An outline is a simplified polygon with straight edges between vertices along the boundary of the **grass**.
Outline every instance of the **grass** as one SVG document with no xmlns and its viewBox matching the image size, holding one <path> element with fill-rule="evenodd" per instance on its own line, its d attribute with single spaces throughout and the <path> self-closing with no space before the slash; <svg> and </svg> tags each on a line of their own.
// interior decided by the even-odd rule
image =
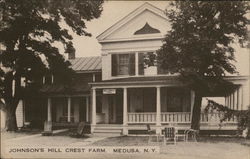
<svg viewBox="0 0 250 159">
<path fill-rule="evenodd" d="M 103 140 L 98 141 L 92 144 L 92 145 L 97 146 L 110 146 L 114 145 L 121 146 L 146 146 L 149 144 L 148 141 L 148 137 L 146 136 L 120 136 L 118 137 L 110 137 Z M 246 139 L 237 137 L 219 137 L 216 136 L 212 137 L 201 137 L 198 139 L 198 143 L 209 143 L 213 144 L 220 143 L 229 143 L 227 144 L 233 143 L 248 146 L 250 147 L 250 139 Z M 157 145 L 159 143 L 154 143 L 155 139 L 154 137 L 151 144 L 151 145 L 153 144 Z"/>
<path fill-rule="evenodd" d="M 210 137 L 212 136 L 208 137 L 209 136 L 205 137 L 201 137 L 199 138 L 199 142 L 210 143 L 222 143 L 220 142 L 227 143 L 234 143 L 243 145 L 248 146 L 250 147 L 250 139 L 247 139 L 239 137 L 222 137 L 218 136 Z"/>
<path fill-rule="evenodd" d="M 93 143 L 91 146 L 160 146 L 160 156 L 164 158 L 180 158 L 199 159 L 197 158 L 206 159 L 218 159 L 216 158 L 225 159 L 233 159 L 238 158 L 245 159 L 249 159 L 250 155 L 249 146 L 250 148 L 250 140 L 241 138 L 231 137 L 200 137 L 197 143 L 195 142 L 177 142 L 177 145 L 171 144 L 165 145 L 161 142 L 159 143 L 155 142 L 151 143 L 148 143 L 148 136 L 124 136 L 120 137 L 112 137 L 101 140 Z M 155 157 L 157 158 L 157 154 Z"/>
<path fill-rule="evenodd" d="M 22 137 L 24 136 L 38 134 L 42 132 L 42 130 L 40 129 L 30 129 L 28 130 L 18 130 L 15 132 L 8 132 L 4 130 L 1 130 L 1 139 L 9 139 L 13 138 Z"/>
</svg>

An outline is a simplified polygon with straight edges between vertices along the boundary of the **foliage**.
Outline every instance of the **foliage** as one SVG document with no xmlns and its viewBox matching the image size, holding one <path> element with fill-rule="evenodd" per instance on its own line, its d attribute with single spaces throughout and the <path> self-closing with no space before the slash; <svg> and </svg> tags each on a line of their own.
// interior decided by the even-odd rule
<svg viewBox="0 0 250 159">
<path fill-rule="evenodd" d="M 162 47 L 157 52 L 157 57 L 158 65 L 168 73 L 180 75 L 180 80 L 186 85 L 195 91 L 195 96 L 191 128 L 198 130 L 199 126 L 202 97 L 214 94 L 215 92 L 226 93 L 231 91 L 234 89 L 234 85 L 223 78 L 226 73 L 232 74 L 237 73 L 235 66 L 232 64 L 235 60 L 233 43 L 239 43 L 244 45 L 247 40 L 247 25 L 249 21 L 246 16 L 249 7 L 248 2 L 240 1 L 219 1 L 215 2 L 207 1 L 172 1 L 168 9 L 166 10 L 166 14 L 171 24 L 171 29 L 164 38 Z"/>
<path fill-rule="evenodd" d="M 223 119 L 222 117 L 221 122 L 224 122 L 225 120 L 233 118 L 235 116 L 237 118 L 238 124 L 238 130 L 241 131 L 245 130 L 247 128 L 249 130 L 250 130 L 250 105 L 247 110 L 233 110 L 229 108 L 228 107 L 218 103 L 212 100 L 208 100 L 208 103 L 205 109 L 205 112 L 208 112 L 210 109 L 215 110 L 221 112 L 225 113 L 224 114 Z M 246 135 L 250 136 L 250 131 L 248 131 L 248 134 Z"/>
<path fill-rule="evenodd" d="M 235 61 L 234 52 L 234 48 L 230 45 L 234 42 L 238 42 L 243 43 L 247 38 L 247 24 L 249 21 L 245 16 L 247 9 L 249 9 L 247 2 L 237 1 L 222 1 L 218 2 L 200 1 L 174 1 L 170 6 L 166 13 L 172 26 L 171 30 L 168 32 L 164 40 L 164 44 L 158 52 L 158 60 L 161 67 L 169 71 L 169 73 L 179 73 L 181 76 L 183 81 L 189 85 L 193 90 L 204 92 L 214 90 L 218 84 L 220 85 L 225 82 L 222 77 L 225 76 L 226 72 L 233 74 L 236 73 L 235 66 L 231 63 Z"/>
<path fill-rule="evenodd" d="M 40 80 L 43 75 L 47 72 L 51 73 L 64 80 L 65 84 L 71 81 L 73 71 L 69 68 L 70 64 L 59 51 L 57 47 L 60 43 L 64 47 L 65 53 L 71 53 L 75 52 L 72 41 L 73 38 L 69 29 L 78 35 L 83 36 L 90 36 L 91 34 L 87 32 L 85 22 L 99 17 L 102 11 L 102 5 L 103 1 L 79 0 L 24 0 L 20 1 L 12 0 L 0 0 L 0 44 L 1 48 L 0 55 L 0 62 L 1 66 L 0 71 L 0 96 L 3 97 L 6 106 L 10 108 L 12 112 L 14 112 L 19 101 L 24 93 L 24 88 L 22 83 L 26 83 L 26 86 L 32 86 L 35 82 Z"/>
</svg>

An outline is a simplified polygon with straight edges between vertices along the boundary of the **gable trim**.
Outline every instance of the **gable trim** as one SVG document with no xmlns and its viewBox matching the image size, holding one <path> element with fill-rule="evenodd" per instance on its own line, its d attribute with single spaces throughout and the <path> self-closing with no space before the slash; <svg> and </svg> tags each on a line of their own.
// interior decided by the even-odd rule
<svg viewBox="0 0 250 159">
<path fill-rule="evenodd" d="M 122 26 L 128 22 L 129 21 L 136 17 L 140 14 L 146 10 L 148 10 L 163 18 L 167 20 L 167 18 L 163 10 L 160 9 L 147 2 L 137 8 L 133 11 L 123 18 L 107 29 L 104 32 L 97 36 L 97 39 L 100 43 L 100 41 L 104 41 L 105 38 L 117 30 Z"/>
</svg>

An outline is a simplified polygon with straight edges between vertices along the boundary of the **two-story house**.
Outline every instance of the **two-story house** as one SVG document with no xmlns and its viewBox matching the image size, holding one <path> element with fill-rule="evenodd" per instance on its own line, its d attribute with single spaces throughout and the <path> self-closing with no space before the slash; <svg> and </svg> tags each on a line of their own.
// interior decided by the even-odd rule
<svg viewBox="0 0 250 159">
<path fill-rule="evenodd" d="M 157 60 L 154 66 L 147 66 L 143 61 L 153 55 L 161 47 L 164 36 L 170 28 L 170 24 L 165 15 L 164 11 L 148 3 L 144 4 L 129 14 L 113 25 L 97 37 L 98 42 L 102 45 L 101 53 L 101 57 L 86 57 L 69 59 L 73 68 L 77 74 L 77 78 L 70 90 L 60 85 L 51 79 L 52 83 L 44 86 L 41 91 L 46 95 L 42 102 L 39 102 L 44 113 L 42 120 L 52 121 L 53 126 L 62 126 L 76 124 L 81 121 L 86 121 L 91 123 L 91 133 L 120 133 L 125 135 L 134 130 L 145 129 L 145 124 L 151 124 L 153 129 L 160 133 L 164 125 L 175 124 L 180 127 L 186 128 L 190 127 L 192 115 L 195 93 L 178 80 L 178 75 L 165 74 L 157 65 Z M 249 104 L 248 98 L 249 82 L 248 76 L 229 76 L 225 78 L 239 87 L 233 92 L 229 93 L 208 95 L 209 96 L 220 96 L 225 98 L 225 105 L 229 106 L 233 109 L 244 110 Z M 219 115 L 213 116 L 217 118 L 217 125 L 210 124 L 211 120 L 209 115 L 201 113 L 201 129 L 219 129 Z M 232 126 L 223 128 L 236 129 L 235 120 L 232 119 L 227 122 Z"/>
</svg>

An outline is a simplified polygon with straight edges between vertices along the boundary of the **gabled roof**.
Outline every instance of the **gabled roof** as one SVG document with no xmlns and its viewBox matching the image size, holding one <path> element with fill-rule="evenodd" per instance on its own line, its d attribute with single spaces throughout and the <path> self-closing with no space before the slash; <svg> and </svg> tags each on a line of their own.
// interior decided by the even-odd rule
<svg viewBox="0 0 250 159">
<path fill-rule="evenodd" d="M 97 72 L 101 71 L 101 56 L 95 56 L 91 57 L 81 57 L 73 59 L 71 59 L 69 60 L 72 65 L 71 66 L 74 71 L 79 72 Z"/>
<path fill-rule="evenodd" d="M 147 2 L 145 2 L 145 3 L 136 9 L 126 16 L 116 23 L 99 35 L 97 36 L 97 40 L 100 41 L 101 41 L 111 34 L 117 30 L 129 21 L 133 19 L 140 14 L 146 10 L 148 10 L 152 12 L 165 19 L 167 19 L 167 18 L 163 10 L 162 10 Z"/>
</svg>

